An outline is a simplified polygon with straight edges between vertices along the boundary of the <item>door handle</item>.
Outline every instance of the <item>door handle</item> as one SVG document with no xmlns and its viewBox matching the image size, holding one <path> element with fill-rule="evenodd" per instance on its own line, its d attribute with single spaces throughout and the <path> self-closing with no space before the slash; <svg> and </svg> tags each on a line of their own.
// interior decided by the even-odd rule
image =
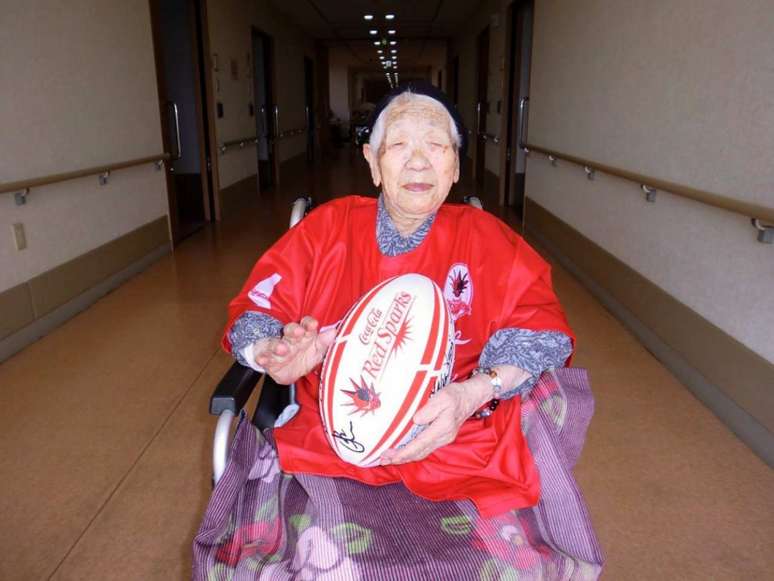
<svg viewBox="0 0 774 581">
<path fill-rule="evenodd" d="M 482 103 L 481 102 L 477 102 L 476 107 L 476 127 L 475 129 L 477 134 L 480 135 L 481 133 L 481 107 Z"/>
<path fill-rule="evenodd" d="M 182 158 L 182 145 L 180 131 L 179 117 L 179 113 L 177 105 L 174 101 L 170 101 L 168 104 L 172 112 L 172 116 L 174 119 L 175 129 L 176 147 L 175 154 L 172 158 L 173 161 L 178 160 Z"/>
<path fill-rule="evenodd" d="M 526 143 L 527 118 L 529 102 L 529 97 L 522 97 L 519 102 L 518 123 L 518 147 L 523 149 Z"/>
<path fill-rule="evenodd" d="M 279 109 L 278 105 L 275 104 L 273 107 L 274 123 L 274 137 L 277 137 L 279 134 Z"/>
<path fill-rule="evenodd" d="M 268 137 L 268 133 L 267 128 L 268 126 L 266 114 L 266 108 L 264 104 L 259 107 L 259 112 L 261 120 L 261 137 L 266 138 Z"/>
</svg>

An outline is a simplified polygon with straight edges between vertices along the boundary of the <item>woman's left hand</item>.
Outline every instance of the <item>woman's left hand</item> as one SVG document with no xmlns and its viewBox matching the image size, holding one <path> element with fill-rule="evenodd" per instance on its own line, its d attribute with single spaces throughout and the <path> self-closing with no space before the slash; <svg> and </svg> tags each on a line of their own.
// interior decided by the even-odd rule
<svg viewBox="0 0 774 581">
<path fill-rule="evenodd" d="M 465 381 L 449 384 L 434 395 L 413 417 L 414 424 L 428 425 L 416 438 L 400 450 L 392 449 L 382 453 L 381 465 L 398 464 L 421 460 L 437 449 L 454 441 L 461 426 L 480 407 L 492 398 L 492 387 L 489 377 L 485 375 L 476 375 Z"/>
</svg>

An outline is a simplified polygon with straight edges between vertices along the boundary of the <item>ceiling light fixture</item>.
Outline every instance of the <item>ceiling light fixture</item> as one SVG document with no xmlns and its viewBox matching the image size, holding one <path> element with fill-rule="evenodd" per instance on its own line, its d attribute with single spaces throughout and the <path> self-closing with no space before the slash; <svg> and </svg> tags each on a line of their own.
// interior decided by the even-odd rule
<svg viewBox="0 0 774 581">
<path fill-rule="evenodd" d="M 376 35 L 378 32 L 379 31 L 375 29 L 371 29 L 370 31 L 369 29 L 369 34 L 374 35 Z"/>
<path fill-rule="evenodd" d="M 388 29 L 388 34 L 392 35 L 396 34 L 396 30 L 394 29 L 390 29 L 389 31 Z"/>
<path fill-rule="evenodd" d="M 392 46 L 393 46 L 397 44 L 397 41 L 393 40 L 388 43 Z"/>
<path fill-rule="evenodd" d="M 374 41 L 374 44 L 375 46 L 379 46 L 381 44 L 380 41 Z"/>
<path fill-rule="evenodd" d="M 393 20 L 395 17 L 395 15 L 393 14 L 386 14 L 385 17 L 386 20 Z"/>
<path fill-rule="evenodd" d="M 391 49 L 391 53 L 393 54 L 397 53 L 397 49 Z"/>
<path fill-rule="evenodd" d="M 368 21 L 373 20 L 374 16 L 371 14 L 365 14 L 364 17 L 364 19 Z"/>
</svg>

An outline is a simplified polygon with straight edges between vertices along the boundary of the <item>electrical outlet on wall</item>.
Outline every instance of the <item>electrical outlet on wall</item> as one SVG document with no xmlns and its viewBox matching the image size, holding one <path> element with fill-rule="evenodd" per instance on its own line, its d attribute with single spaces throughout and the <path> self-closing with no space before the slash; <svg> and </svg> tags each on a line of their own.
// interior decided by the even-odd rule
<svg viewBox="0 0 774 581">
<path fill-rule="evenodd" d="M 23 223 L 13 223 L 12 226 L 12 231 L 15 244 L 17 251 L 24 250 L 27 246 L 26 236 Z"/>
</svg>

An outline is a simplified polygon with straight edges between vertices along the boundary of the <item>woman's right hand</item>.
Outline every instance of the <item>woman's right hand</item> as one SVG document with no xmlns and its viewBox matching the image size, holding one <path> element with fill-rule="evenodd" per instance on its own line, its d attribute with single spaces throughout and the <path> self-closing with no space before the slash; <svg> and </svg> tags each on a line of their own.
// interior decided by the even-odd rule
<svg viewBox="0 0 774 581">
<path fill-rule="evenodd" d="M 254 355 L 256 363 L 263 368 L 278 384 L 289 385 L 308 373 L 319 364 L 336 335 L 336 328 L 329 328 L 320 334 L 318 321 L 310 316 L 306 316 L 298 323 L 290 323 L 284 326 L 282 338 L 269 338 L 258 341 L 254 347 Z"/>
</svg>

